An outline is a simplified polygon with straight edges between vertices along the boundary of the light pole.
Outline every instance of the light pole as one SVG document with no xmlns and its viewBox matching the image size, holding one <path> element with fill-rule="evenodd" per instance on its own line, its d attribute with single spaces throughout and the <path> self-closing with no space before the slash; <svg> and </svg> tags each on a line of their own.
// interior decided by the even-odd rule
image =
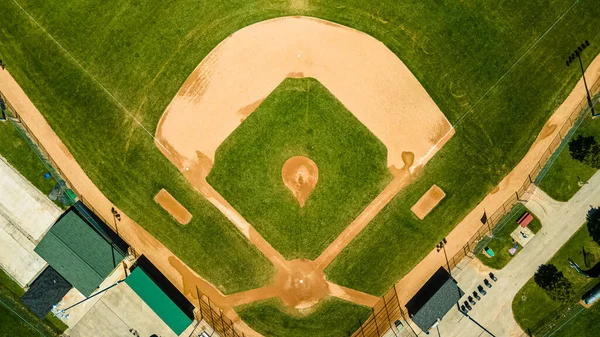
<svg viewBox="0 0 600 337">
<path fill-rule="evenodd" d="M 588 40 L 584 41 L 586 42 L 580 44 L 570 56 L 565 63 L 569 66 L 577 57 L 579 60 L 579 62 L 586 91 L 587 96 L 588 104 L 591 110 L 592 116 L 596 116 L 592 100 L 587 84 L 585 76 L 585 72 L 581 58 L 581 54 L 590 44 Z"/>
</svg>

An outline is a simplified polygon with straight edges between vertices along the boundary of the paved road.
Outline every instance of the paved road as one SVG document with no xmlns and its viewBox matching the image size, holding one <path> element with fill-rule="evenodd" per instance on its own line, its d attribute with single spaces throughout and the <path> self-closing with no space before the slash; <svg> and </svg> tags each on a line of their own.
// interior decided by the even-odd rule
<svg viewBox="0 0 600 337">
<path fill-rule="evenodd" d="M 532 193 L 530 200 L 524 204 L 541 220 L 543 227 L 540 231 L 520 253 L 514 257 L 506 267 L 499 271 L 494 271 L 498 281 L 483 299 L 473 309 L 471 316 L 497 336 L 520 336 L 523 332 L 517 324 L 513 317 L 511 306 L 514 297 L 521 288 L 532 276 L 540 265 L 548 261 L 561 247 L 581 226 L 586 220 L 586 216 L 591 207 L 597 207 L 600 203 L 600 172 L 598 172 L 590 180 L 569 202 L 563 203 L 553 200 L 537 187 Z M 466 337 L 487 335 L 478 327 L 459 313 L 457 309 L 452 309 L 444 318 L 439 327 L 442 336 L 455 336 Z M 478 259 L 475 259 L 455 277 L 460 286 L 467 294 L 472 293 L 488 274 L 491 269 L 484 266 Z"/>
</svg>

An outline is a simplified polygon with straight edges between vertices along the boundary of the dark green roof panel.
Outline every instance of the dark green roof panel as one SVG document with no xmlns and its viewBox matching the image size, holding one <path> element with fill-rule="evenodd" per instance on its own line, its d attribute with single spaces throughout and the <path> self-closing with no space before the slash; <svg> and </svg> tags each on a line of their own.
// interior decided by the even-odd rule
<svg viewBox="0 0 600 337">
<path fill-rule="evenodd" d="M 123 259 L 122 254 L 111 246 L 105 239 L 74 212 L 70 210 L 59 219 L 34 250 L 45 260 L 62 276 L 85 296 L 89 296 L 115 268 Z"/>
<path fill-rule="evenodd" d="M 146 274 L 142 269 L 138 267 L 127 277 L 126 282 L 159 317 L 178 335 L 179 335 L 193 322 Z"/>
</svg>

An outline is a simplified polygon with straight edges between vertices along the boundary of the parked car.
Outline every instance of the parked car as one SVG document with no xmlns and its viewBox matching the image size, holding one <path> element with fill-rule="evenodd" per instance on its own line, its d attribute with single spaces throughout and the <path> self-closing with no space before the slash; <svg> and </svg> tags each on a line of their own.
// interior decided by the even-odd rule
<svg viewBox="0 0 600 337">
<path fill-rule="evenodd" d="M 464 301 L 465 308 L 466 307 L 468 310 L 472 310 L 472 308 L 467 301 Z"/>
<path fill-rule="evenodd" d="M 473 291 L 473 297 L 477 299 L 478 301 L 482 299 L 481 298 L 477 292 L 475 291 Z"/>
<path fill-rule="evenodd" d="M 483 287 L 484 286 L 479 285 L 477 288 L 477 289 L 481 295 L 485 296 L 487 293 Z"/>
<path fill-rule="evenodd" d="M 488 288 L 492 288 L 492 284 L 486 279 L 485 278 L 484 283 Z"/>
<path fill-rule="evenodd" d="M 469 295 L 468 300 L 471 305 L 476 305 L 476 303 L 471 295 L 470 297 Z"/>
<path fill-rule="evenodd" d="M 497 280 L 497 279 L 493 273 L 491 271 L 489 274 L 490 279 L 492 279 L 495 283 Z"/>
</svg>

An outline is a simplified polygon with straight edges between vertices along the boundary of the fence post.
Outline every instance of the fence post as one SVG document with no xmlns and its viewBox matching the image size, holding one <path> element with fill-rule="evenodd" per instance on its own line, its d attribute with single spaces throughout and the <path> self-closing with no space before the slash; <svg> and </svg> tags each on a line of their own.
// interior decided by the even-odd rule
<svg viewBox="0 0 600 337">
<path fill-rule="evenodd" d="M 393 326 L 390 317 L 389 312 L 387 307 L 387 303 L 384 295 L 382 298 L 384 302 L 384 306 L 388 320 L 389 326 L 390 324 L 390 329 L 391 329 L 395 336 L 397 336 L 393 328 Z"/>
<path fill-rule="evenodd" d="M 358 319 L 360 328 L 361 329 L 361 333 L 363 337 L 365 337 L 364 331 L 362 323 L 360 319 Z"/>
<path fill-rule="evenodd" d="M 209 308 L 209 311 L 211 316 L 212 326 L 211 326 L 214 332 L 215 328 L 214 317 L 212 308 L 210 298 L 207 296 Z"/>
<path fill-rule="evenodd" d="M 378 324 L 376 318 L 376 314 L 374 309 L 372 306 L 371 310 L 372 309 L 373 318 L 375 325 L 376 330 L 378 337 L 382 335 L 380 333 L 379 331 Z"/>
<path fill-rule="evenodd" d="M 223 313 L 221 309 L 220 312 L 220 317 L 222 325 L 223 333 L 226 337 L 226 331 L 223 318 Z"/>
</svg>

